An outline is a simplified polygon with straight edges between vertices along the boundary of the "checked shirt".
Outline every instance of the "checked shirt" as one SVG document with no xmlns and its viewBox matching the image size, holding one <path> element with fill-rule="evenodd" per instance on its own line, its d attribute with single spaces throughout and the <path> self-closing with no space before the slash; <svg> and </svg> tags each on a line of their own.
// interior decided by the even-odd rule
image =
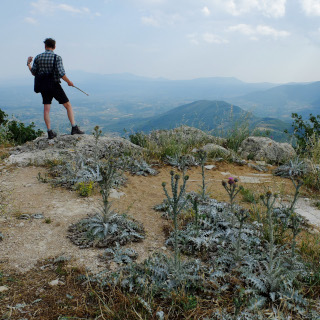
<svg viewBox="0 0 320 320">
<path fill-rule="evenodd" d="M 34 75 L 36 74 L 51 73 L 52 71 L 54 60 L 54 52 L 50 50 L 46 50 L 46 51 L 36 56 L 33 63 L 31 71 Z M 64 76 L 65 75 L 65 71 L 63 66 L 62 59 L 59 55 L 56 55 L 56 67 L 54 71 L 54 79 L 56 82 L 60 82 L 60 78 Z"/>
</svg>

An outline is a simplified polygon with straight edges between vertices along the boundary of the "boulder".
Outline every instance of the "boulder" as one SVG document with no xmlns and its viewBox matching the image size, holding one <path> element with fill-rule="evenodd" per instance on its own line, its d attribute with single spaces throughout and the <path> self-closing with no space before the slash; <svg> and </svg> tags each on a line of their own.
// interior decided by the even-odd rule
<svg viewBox="0 0 320 320">
<path fill-rule="evenodd" d="M 193 143 L 202 145 L 208 143 L 213 143 L 219 145 L 226 145 L 226 139 L 214 136 L 196 128 L 184 125 L 174 129 L 168 130 L 155 130 L 151 132 L 148 136 L 149 139 L 157 143 L 165 136 L 172 137 L 174 135 L 177 141 L 186 141 L 190 140 Z"/>
<path fill-rule="evenodd" d="M 296 152 L 290 144 L 286 143 L 279 143 L 269 138 L 265 137 L 249 137 L 243 141 L 240 147 L 239 152 L 242 158 L 251 159 L 261 161 L 265 161 L 271 163 L 283 163 L 292 158 L 296 156 Z"/>
<path fill-rule="evenodd" d="M 10 152 L 10 157 L 6 159 L 6 164 L 15 164 L 21 166 L 26 166 L 31 164 L 38 165 L 44 165 L 49 160 L 71 160 L 75 158 L 79 158 L 79 154 L 86 158 L 89 157 L 94 157 L 95 153 L 97 153 L 98 158 L 103 158 L 111 154 L 114 156 L 118 156 L 130 151 L 138 153 L 141 152 L 142 148 L 125 139 L 118 137 L 110 137 L 104 136 L 99 138 L 97 146 L 93 135 L 83 134 L 85 135 L 62 135 L 50 140 L 45 137 L 39 137 L 36 139 L 21 146 L 13 148 Z"/>
<path fill-rule="evenodd" d="M 208 144 L 207 144 L 201 148 L 204 151 L 208 154 L 215 156 L 213 157 L 218 157 L 220 156 L 225 157 L 223 156 L 228 156 L 230 155 L 230 151 L 219 145 L 212 143 Z"/>
</svg>

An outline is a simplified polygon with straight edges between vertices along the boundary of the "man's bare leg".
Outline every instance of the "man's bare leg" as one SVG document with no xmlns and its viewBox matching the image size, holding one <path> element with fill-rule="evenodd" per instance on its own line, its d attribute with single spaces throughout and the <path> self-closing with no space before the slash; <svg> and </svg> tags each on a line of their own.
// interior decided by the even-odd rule
<svg viewBox="0 0 320 320">
<path fill-rule="evenodd" d="M 52 104 L 44 104 L 44 120 L 47 127 L 47 130 L 51 130 L 50 112 L 51 105 Z"/>
<path fill-rule="evenodd" d="M 66 108 L 67 112 L 68 118 L 72 126 L 76 125 L 75 124 L 74 115 L 72 107 L 70 102 L 66 102 L 68 103 L 64 103 L 63 106 Z"/>
</svg>

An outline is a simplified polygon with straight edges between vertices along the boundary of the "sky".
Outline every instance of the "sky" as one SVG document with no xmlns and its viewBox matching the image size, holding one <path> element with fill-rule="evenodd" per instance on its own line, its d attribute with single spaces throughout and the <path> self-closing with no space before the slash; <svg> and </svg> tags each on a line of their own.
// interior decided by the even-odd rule
<svg viewBox="0 0 320 320">
<path fill-rule="evenodd" d="M 0 79 L 22 78 L 29 76 L 26 64 L 28 56 L 35 56 L 44 51 L 44 38 L 51 37 L 57 41 L 55 52 L 62 56 L 66 72 L 76 70 L 102 74 L 127 73 L 156 78 L 161 77 L 174 80 L 207 77 L 234 77 L 247 82 L 269 82 L 278 83 L 320 81 L 320 0 L 0 0 L 0 54 L 1 64 Z"/>
</svg>

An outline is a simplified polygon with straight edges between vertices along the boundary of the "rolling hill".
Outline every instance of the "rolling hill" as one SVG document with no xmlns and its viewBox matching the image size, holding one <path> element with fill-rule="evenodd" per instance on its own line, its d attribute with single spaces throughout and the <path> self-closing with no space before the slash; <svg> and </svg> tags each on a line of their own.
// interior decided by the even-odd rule
<svg viewBox="0 0 320 320">
<path fill-rule="evenodd" d="M 278 117 L 285 120 L 290 120 L 292 112 L 300 114 L 304 117 L 308 117 L 310 113 L 316 114 L 320 114 L 320 82 L 312 82 L 314 83 L 302 84 L 290 84 L 278 86 L 267 90 L 250 93 L 239 97 L 228 99 L 233 103 L 239 105 L 244 109 L 250 111 L 259 116 Z"/>
</svg>

